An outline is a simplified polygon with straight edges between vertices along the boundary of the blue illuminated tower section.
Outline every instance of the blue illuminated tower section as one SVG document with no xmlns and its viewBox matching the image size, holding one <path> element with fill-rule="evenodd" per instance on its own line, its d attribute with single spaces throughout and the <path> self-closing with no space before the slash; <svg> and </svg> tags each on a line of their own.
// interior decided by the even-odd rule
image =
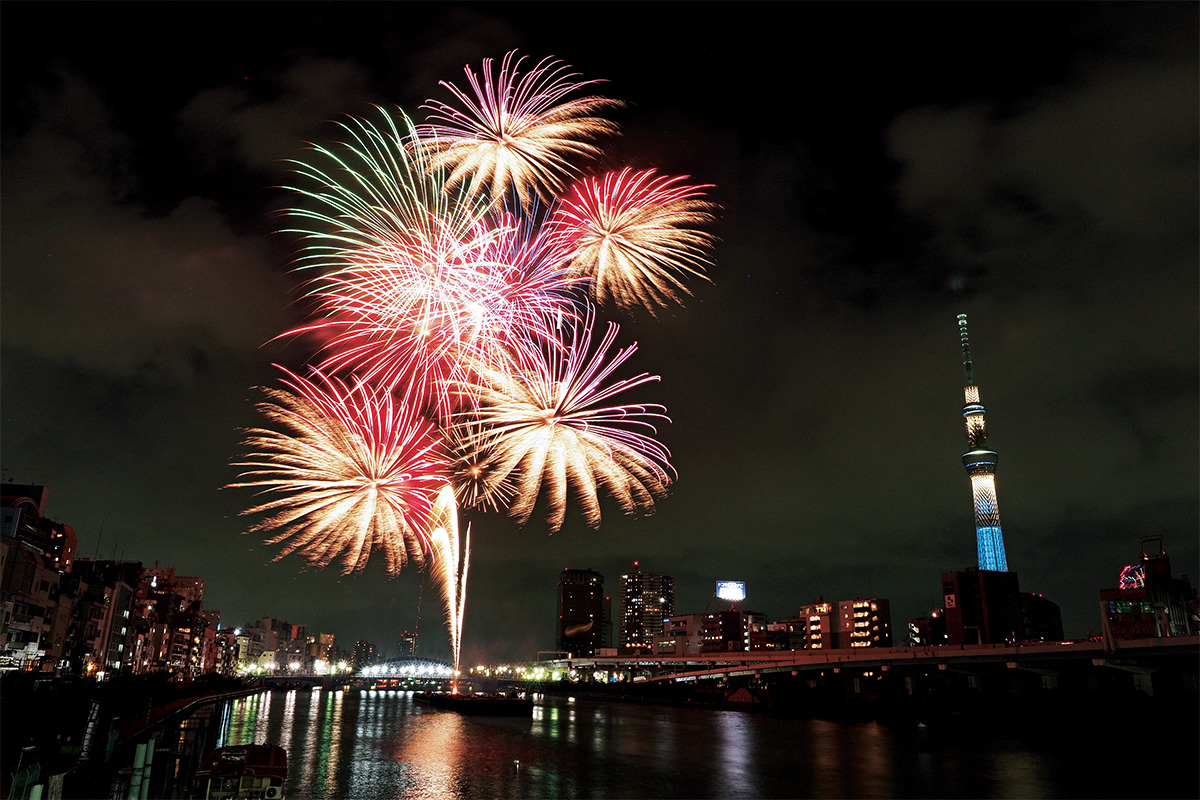
<svg viewBox="0 0 1200 800">
<path fill-rule="evenodd" d="M 995 484 L 995 471 L 998 454 L 987 447 L 984 406 L 980 402 L 979 390 L 974 381 L 973 368 L 969 344 L 966 314 L 961 314 L 957 317 L 966 375 L 964 414 L 968 440 L 968 451 L 962 455 L 962 461 L 971 481 L 974 504 L 979 570 L 1008 571 L 1001 528 Z"/>
</svg>

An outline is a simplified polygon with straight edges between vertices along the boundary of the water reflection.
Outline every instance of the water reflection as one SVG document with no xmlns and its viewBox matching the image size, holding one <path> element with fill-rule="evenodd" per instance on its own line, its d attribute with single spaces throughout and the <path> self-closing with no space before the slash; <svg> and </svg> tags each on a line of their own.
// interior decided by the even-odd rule
<svg viewBox="0 0 1200 800">
<path fill-rule="evenodd" d="M 460 796 L 454 787 L 461 768 L 460 763 L 465 756 L 463 729 L 465 721 L 460 715 L 451 713 L 431 713 L 414 717 L 408 726 L 409 734 L 397 752 L 398 761 L 406 767 L 403 772 L 404 783 L 398 788 L 402 796 L 418 799 L 443 798 Z"/>
<path fill-rule="evenodd" d="M 288 797 L 322 799 L 529 797 L 760 798 L 783 797 L 994 797 L 1083 796 L 1089 788 L 1114 790 L 1101 783 L 1081 784 L 1079 753 L 1094 754 L 1103 750 L 1087 744 L 1082 730 L 1075 750 L 1056 753 L 1037 737 L 935 735 L 924 729 L 776 717 L 754 713 L 572 701 L 565 698 L 542 698 L 529 719 L 465 717 L 414 703 L 411 693 L 396 691 L 339 692 L 333 691 L 274 692 L 232 701 L 211 715 L 221 744 L 278 743 L 289 749 Z"/>
<path fill-rule="evenodd" d="M 718 712 L 715 720 L 717 732 L 718 794 L 723 797 L 756 797 L 760 795 L 756 782 L 758 766 L 755 761 L 756 747 L 754 736 L 753 720 L 745 713 L 733 711 Z"/>
</svg>

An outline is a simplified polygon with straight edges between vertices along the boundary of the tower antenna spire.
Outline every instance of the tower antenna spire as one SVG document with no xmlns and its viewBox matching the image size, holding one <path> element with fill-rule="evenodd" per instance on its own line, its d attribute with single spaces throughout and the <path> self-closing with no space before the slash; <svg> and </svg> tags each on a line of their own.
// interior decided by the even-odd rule
<svg viewBox="0 0 1200 800">
<path fill-rule="evenodd" d="M 966 314 L 960 314 L 957 316 L 962 350 L 963 354 L 963 364 L 965 369 L 967 384 L 974 385 L 973 371 L 973 367 L 970 348 Z"/>
</svg>

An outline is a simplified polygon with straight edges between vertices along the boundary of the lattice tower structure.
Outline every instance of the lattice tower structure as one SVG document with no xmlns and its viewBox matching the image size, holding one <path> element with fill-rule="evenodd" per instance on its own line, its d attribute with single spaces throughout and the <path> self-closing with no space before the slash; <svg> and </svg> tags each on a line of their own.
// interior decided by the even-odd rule
<svg viewBox="0 0 1200 800">
<path fill-rule="evenodd" d="M 995 482 L 995 471 L 999 455 L 988 447 L 985 420 L 985 408 L 980 401 L 979 390 L 974 381 L 972 356 L 970 349 L 966 314 L 959 314 L 957 318 L 966 377 L 964 413 L 969 448 L 962 456 L 962 462 L 970 478 L 972 488 L 979 570 L 1008 571 L 1000 519 Z"/>
</svg>

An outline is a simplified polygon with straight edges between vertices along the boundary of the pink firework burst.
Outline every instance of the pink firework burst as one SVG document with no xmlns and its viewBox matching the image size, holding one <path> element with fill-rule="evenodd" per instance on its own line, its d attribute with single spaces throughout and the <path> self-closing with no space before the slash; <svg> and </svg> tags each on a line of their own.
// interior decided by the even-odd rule
<svg viewBox="0 0 1200 800">
<path fill-rule="evenodd" d="M 536 213 L 517 216 L 504 210 L 493 215 L 495 229 L 500 231 L 487 248 L 485 259 L 494 268 L 498 289 L 492 301 L 492 312 L 504 323 L 493 327 L 493 351 L 480 359 L 493 366 L 503 366 L 511 357 L 512 352 L 527 346 L 529 342 L 554 342 L 562 346 L 557 337 L 567 321 L 579 318 L 582 306 L 581 297 L 576 291 L 582 287 L 586 279 L 570 273 L 567 264 L 570 254 L 568 243 L 553 235 Z"/>
<path fill-rule="evenodd" d="M 373 388 L 361 381 L 345 382 L 315 371 L 312 381 L 285 371 L 288 390 L 267 389 L 259 409 L 278 429 L 260 428 L 247 430 L 244 444 L 251 452 L 234 465 L 247 468 L 230 487 L 250 487 L 274 496 L 243 512 L 247 514 L 269 513 L 249 531 L 278 531 L 266 541 L 285 544 L 276 560 L 297 551 L 312 564 L 323 567 L 341 556 L 343 574 L 364 569 L 371 551 L 382 551 L 390 574 L 398 572 L 410 557 L 422 564 L 431 547 L 430 530 L 437 494 L 449 484 L 449 464 L 436 428 L 406 405 L 396 402 L 390 392 Z"/>
<path fill-rule="evenodd" d="M 712 221 L 711 205 L 702 200 L 704 186 L 688 186 L 683 178 L 657 175 L 654 170 L 636 171 L 629 168 L 578 182 L 561 202 L 549 223 L 558 238 L 572 245 L 571 273 L 591 278 L 593 296 L 601 303 L 611 301 L 626 309 L 642 304 L 652 311 L 688 292 L 683 280 L 689 275 L 702 277 L 712 236 L 696 227 Z"/>
<path fill-rule="evenodd" d="M 614 123 L 595 115 L 603 109 L 621 106 L 619 102 L 596 96 L 567 99 L 570 94 L 599 81 L 583 80 L 567 66 L 554 59 L 544 59 L 523 75 L 520 70 L 524 58 L 511 51 L 503 59 L 497 74 L 492 59 L 484 59 L 481 77 L 469 67 L 464 69 L 470 88 L 469 93 L 445 81 L 439 83 L 453 94 L 460 108 L 433 99 L 425 104 L 431 123 L 417 128 L 433 168 L 448 170 L 447 187 L 467 186 L 470 195 L 479 195 L 488 187 L 493 203 L 500 203 L 508 189 L 513 189 L 525 207 L 537 196 L 547 200 L 559 191 L 574 172 L 572 159 L 600 152 L 591 140 L 617 131 Z"/>
<path fill-rule="evenodd" d="M 467 384 L 475 361 L 493 349 L 493 343 L 510 322 L 503 314 L 502 293 L 506 289 L 496 267 L 484 258 L 485 247 L 498 232 L 480 227 L 476 236 L 466 242 L 454 237 L 434 241 L 402 242 L 400 237 L 348 256 L 348 267 L 321 279 L 319 289 L 313 293 L 327 316 L 299 331 L 322 331 L 328 338 L 322 370 L 352 371 L 385 387 L 402 388 L 410 402 L 433 409 L 444 419 L 455 402 L 452 388 Z"/>
<path fill-rule="evenodd" d="M 297 168 L 311 188 L 295 189 L 306 202 L 289 213 L 305 225 L 292 230 L 303 235 L 307 245 L 299 260 L 300 268 L 319 273 L 308 281 L 309 295 L 316 300 L 323 317 L 290 333 L 312 333 L 322 337 L 326 355 L 320 366 L 326 372 L 352 372 L 373 383 L 390 388 L 402 387 L 409 402 L 433 409 L 445 420 L 454 404 L 453 387 L 469 385 L 471 365 L 494 352 L 496 342 L 507 339 L 511 326 L 527 324 L 525 307 L 514 313 L 512 266 L 499 258 L 515 234 L 483 206 L 459 194 L 447 193 L 425 166 L 410 122 L 385 113 L 382 127 L 357 118 L 341 125 L 350 136 L 338 149 L 314 148 L 324 167 L 301 162 Z"/>
</svg>

